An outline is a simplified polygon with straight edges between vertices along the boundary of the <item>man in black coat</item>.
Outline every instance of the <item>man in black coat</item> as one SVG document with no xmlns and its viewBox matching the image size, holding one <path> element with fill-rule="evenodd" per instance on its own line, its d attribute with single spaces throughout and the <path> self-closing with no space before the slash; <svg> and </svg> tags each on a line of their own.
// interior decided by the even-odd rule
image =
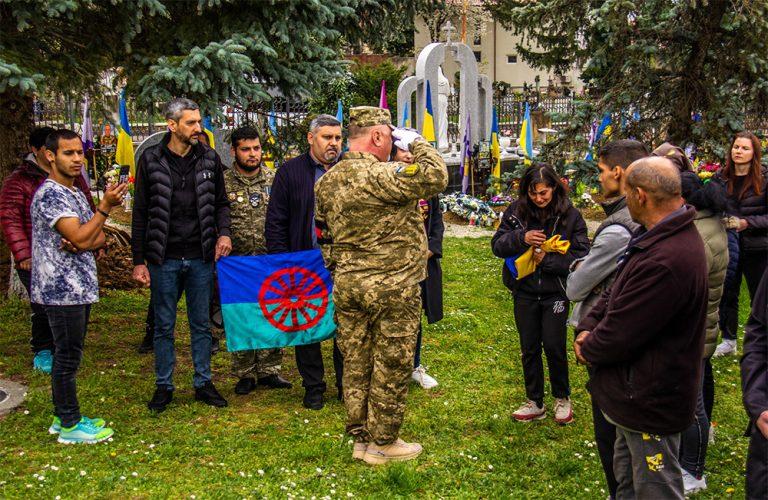
<svg viewBox="0 0 768 500">
<path fill-rule="evenodd" d="M 753 500 L 768 498 L 768 271 L 765 271 L 754 296 L 751 315 L 746 325 L 741 363 L 743 402 L 750 419 L 750 425 L 747 432 L 751 439 L 747 458 L 746 491 L 746 499 Z"/>
<path fill-rule="evenodd" d="M 638 160 L 627 169 L 627 205 L 633 220 L 643 226 L 634 236 L 620 262 L 615 282 L 577 327 L 579 333 L 574 346 L 578 360 L 595 368 L 588 387 L 607 419 L 616 425 L 617 433 L 613 466 L 618 483 L 617 498 L 685 498 L 682 474 L 678 458 L 681 432 L 692 423 L 701 378 L 708 293 L 707 268 L 704 245 L 694 224 L 695 209 L 683 205 L 679 172 L 667 158 L 652 157 Z"/>
<path fill-rule="evenodd" d="M 223 168 L 216 152 L 198 141 L 202 120 L 198 105 L 189 99 L 177 98 L 167 103 L 165 113 L 169 130 L 160 144 L 149 148 L 142 154 L 137 169 L 132 227 L 133 278 L 151 289 L 155 320 L 154 342 L 156 390 L 148 406 L 152 411 L 163 411 L 172 399 L 174 388 L 172 379 L 175 363 L 174 334 L 178 301 L 182 289 L 186 296 L 194 374 L 195 399 L 216 407 L 224 407 L 228 403 L 218 392 L 211 381 L 211 334 L 209 320 L 209 304 L 213 288 L 214 262 L 231 251 L 229 203 L 224 186 Z"/>
<path fill-rule="evenodd" d="M 342 146 L 342 134 L 340 122 L 330 115 L 320 115 L 311 122 L 308 135 L 309 151 L 288 161 L 278 169 L 273 182 L 266 217 L 265 234 L 267 249 L 269 254 L 301 251 L 319 248 L 314 223 L 314 184 L 338 159 Z M 326 389 L 324 378 L 324 368 L 320 343 L 295 346 L 296 363 L 305 389 L 304 406 L 319 411 L 323 406 L 323 395 Z M 333 355 L 338 396 L 342 399 L 342 359 L 335 340 Z"/>
</svg>

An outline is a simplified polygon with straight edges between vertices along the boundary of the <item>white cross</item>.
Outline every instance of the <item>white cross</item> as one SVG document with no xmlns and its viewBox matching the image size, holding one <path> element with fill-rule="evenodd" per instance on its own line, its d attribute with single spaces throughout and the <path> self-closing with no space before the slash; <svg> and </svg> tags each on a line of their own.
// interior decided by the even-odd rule
<svg viewBox="0 0 768 500">
<path fill-rule="evenodd" d="M 448 20 L 441 30 L 442 31 L 447 34 L 446 35 L 446 43 L 447 45 L 451 45 L 451 34 L 455 32 L 456 30 L 453 26 L 450 20 Z"/>
</svg>

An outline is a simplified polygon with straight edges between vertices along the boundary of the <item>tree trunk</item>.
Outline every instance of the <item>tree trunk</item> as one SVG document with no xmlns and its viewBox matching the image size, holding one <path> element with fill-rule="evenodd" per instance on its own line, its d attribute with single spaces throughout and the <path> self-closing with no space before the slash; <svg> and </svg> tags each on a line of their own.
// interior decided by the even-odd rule
<svg viewBox="0 0 768 500">
<path fill-rule="evenodd" d="M 0 184 L 4 181 L 5 177 L 19 164 L 20 156 L 28 150 L 28 136 L 33 126 L 32 103 L 32 96 L 23 96 L 12 86 L 6 92 L 0 93 L 0 140 Z M 7 285 L 10 281 L 11 261 L 10 252 L 3 238 L 0 238 L 0 282 L 3 290 L 7 289 Z M 0 296 L 5 296 L 4 292 Z"/>
</svg>

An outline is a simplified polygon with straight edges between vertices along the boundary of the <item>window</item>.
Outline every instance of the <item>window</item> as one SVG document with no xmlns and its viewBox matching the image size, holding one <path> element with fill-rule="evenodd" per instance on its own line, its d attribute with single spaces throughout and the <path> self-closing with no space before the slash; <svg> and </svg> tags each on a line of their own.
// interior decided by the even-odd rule
<svg viewBox="0 0 768 500">
<path fill-rule="evenodd" d="M 517 55 L 508 54 L 507 57 L 507 63 L 509 64 L 513 64 L 517 63 Z"/>
<path fill-rule="evenodd" d="M 477 62 L 481 62 L 481 51 L 473 51 L 475 58 Z"/>
</svg>

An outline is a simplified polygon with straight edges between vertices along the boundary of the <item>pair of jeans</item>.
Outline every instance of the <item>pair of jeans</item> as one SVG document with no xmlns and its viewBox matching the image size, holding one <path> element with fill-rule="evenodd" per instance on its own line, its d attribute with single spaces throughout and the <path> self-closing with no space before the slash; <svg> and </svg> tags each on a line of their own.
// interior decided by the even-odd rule
<svg viewBox="0 0 768 500">
<path fill-rule="evenodd" d="M 699 388 L 697 402 L 694 417 L 694 422 L 685 430 L 681 433 L 680 462 L 681 467 L 694 477 L 699 478 L 703 476 L 704 472 L 709 436 L 709 430 L 710 422 L 706 413 L 703 395 L 703 374 L 702 376 L 702 382 Z"/>
<path fill-rule="evenodd" d="M 742 277 L 746 280 L 749 296 L 751 302 L 768 263 L 768 251 L 748 251 L 740 248 L 735 272 L 732 279 L 726 279 L 720 306 L 720 326 L 723 338 L 730 340 L 736 340 L 738 331 L 739 299 L 741 288 Z"/>
<path fill-rule="evenodd" d="M 155 312 L 155 327 L 154 344 L 156 384 L 159 389 L 174 390 L 172 378 L 175 365 L 174 333 L 179 295 L 179 291 L 183 290 L 186 296 L 187 314 L 190 329 L 192 357 L 194 368 L 193 384 L 195 388 L 200 388 L 211 381 L 211 347 L 212 339 L 209 321 L 209 307 L 213 276 L 213 262 L 205 262 L 201 259 L 168 259 L 162 264 L 149 264 L 151 283 L 151 298 Z"/>
<path fill-rule="evenodd" d="M 527 398 L 541 406 L 544 398 L 544 371 L 542 357 L 542 347 L 548 363 L 552 396 L 556 398 L 569 398 L 570 392 L 566 344 L 569 301 L 562 297 L 555 296 L 539 300 L 516 297 L 514 301 L 514 316 L 520 338 L 523 370 Z"/>
<path fill-rule="evenodd" d="M 56 354 L 53 359 L 51 388 L 54 408 L 54 414 L 60 418 L 62 427 L 72 427 L 80 421 L 81 417 L 76 387 L 76 375 L 81 363 L 91 304 L 62 306 L 50 305 L 44 307 L 51 329 Z"/>
<path fill-rule="evenodd" d="M 44 350 L 54 350 L 54 344 L 50 326 L 45 310 L 45 306 L 40 304 L 30 303 L 32 312 L 31 319 L 32 324 L 31 335 L 31 346 L 34 354 Z M 29 297 L 31 294 L 30 290 L 31 286 L 31 272 L 16 268 L 17 276 L 26 290 Z"/>
</svg>

